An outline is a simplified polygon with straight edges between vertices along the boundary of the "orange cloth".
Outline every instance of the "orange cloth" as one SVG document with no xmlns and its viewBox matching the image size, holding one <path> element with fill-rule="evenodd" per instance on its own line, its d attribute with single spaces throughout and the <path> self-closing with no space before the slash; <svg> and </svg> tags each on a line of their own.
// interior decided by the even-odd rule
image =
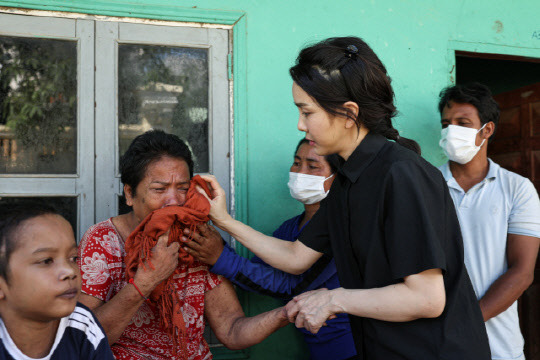
<svg viewBox="0 0 540 360">
<path fill-rule="evenodd" d="M 185 228 L 194 229 L 196 225 L 209 221 L 210 204 L 206 198 L 196 190 L 196 185 L 202 187 L 209 196 L 210 192 L 207 183 L 198 175 L 192 178 L 186 197 L 186 203 L 182 206 L 170 206 L 153 211 L 142 221 L 126 240 L 125 248 L 126 276 L 127 281 L 134 277 L 138 267 L 147 265 L 154 269 L 150 259 L 152 248 L 156 245 L 158 237 L 170 230 L 168 244 L 179 242 Z M 173 276 L 180 273 L 183 265 L 190 265 L 193 261 L 193 257 L 180 247 L 178 256 L 179 264 L 177 268 L 169 277 L 154 289 L 149 298 L 150 302 L 159 309 L 161 324 L 169 333 L 173 341 L 174 351 L 181 359 L 187 359 L 186 327 L 181 310 L 183 302 L 174 286 Z"/>
</svg>

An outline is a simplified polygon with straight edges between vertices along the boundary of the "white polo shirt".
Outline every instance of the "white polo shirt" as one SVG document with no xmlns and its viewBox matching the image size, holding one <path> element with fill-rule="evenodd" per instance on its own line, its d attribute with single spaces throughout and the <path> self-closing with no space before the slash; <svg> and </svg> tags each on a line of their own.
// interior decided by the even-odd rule
<svg viewBox="0 0 540 360">
<path fill-rule="evenodd" d="M 465 193 L 454 178 L 447 163 L 439 168 L 446 180 L 454 203 L 460 224 L 463 238 L 465 263 L 478 299 L 482 298 L 488 289 L 507 269 L 506 247 L 507 243 L 507 234 L 516 234 L 540 238 L 540 203 L 538 195 L 531 181 L 517 174 L 504 169 L 489 159 L 489 170 L 486 178 Z M 485 322 L 493 359 L 516 360 L 525 360 L 523 352 L 524 341 L 520 331 L 516 300 L 505 312 Z"/>
</svg>

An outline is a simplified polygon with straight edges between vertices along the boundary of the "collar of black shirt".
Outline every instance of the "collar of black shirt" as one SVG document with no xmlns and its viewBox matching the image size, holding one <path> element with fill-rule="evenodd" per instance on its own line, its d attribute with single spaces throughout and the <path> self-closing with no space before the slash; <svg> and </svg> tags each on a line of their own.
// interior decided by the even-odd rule
<svg viewBox="0 0 540 360">
<path fill-rule="evenodd" d="M 348 178 L 352 183 L 356 182 L 364 170 L 377 156 L 387 141 L 385 137 L 379 134 L 373 134 L 369 132 L 350 156 L 347 161 L 338 156 L 340 161 L 340 167 L 339 172 Z"/>
</svg>

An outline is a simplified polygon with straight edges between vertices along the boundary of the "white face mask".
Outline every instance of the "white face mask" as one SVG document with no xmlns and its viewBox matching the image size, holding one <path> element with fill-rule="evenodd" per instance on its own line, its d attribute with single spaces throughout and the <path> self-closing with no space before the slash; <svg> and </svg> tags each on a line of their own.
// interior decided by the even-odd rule
<svg viewBox="0 0 540 360">
<path fill-rule="evenodd" d="M 333 174 L 326 178 L 319 176 L 299 173 L 293 172 L 289 172 L 289 180 L 288 185 L 292 197 L 305 204 L 313 204 L 321 201 L 327 196 L 328 192 L 324 190 L 324 182 L 335 175 Z"/>
<path fill-rule="evenodd" d="M 453 125 L 449 125 L 441 131 L 441 139 L 439 144 L 449 159 L 460 164 L 465 164 L 471 161 L 472 159 L 478 152 L 486 140 L 485 138 L 479 146 L 475 146 L 477 133 L 481 131 L 487 124 L 487 123 L 478 130 L 461 126 Z"/>
</svg>

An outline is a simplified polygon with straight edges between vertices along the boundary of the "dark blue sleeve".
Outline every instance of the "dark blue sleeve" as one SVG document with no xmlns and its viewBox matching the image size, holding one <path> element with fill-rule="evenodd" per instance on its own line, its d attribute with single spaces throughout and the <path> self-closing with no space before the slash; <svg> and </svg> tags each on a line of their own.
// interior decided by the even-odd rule
<svg viewBox="0 0 540 360">
<path fill-rule="evenodd" d="M 64 324 L 65 328 L 61 329 L 63 332 L 62 337 L 56 346 L 51 356 L 50 360 L 80 359 L 78 360 L 114 360 L 113 354 L 109 345 L 107 337 L 100 323 L 90 309 L 81 303 L 77 303 L 76 307 Z"/>
<path fill-rule="evenodd" d="M 97 348 L 93 353 L 91 360 L 113 360 L 115 359 L 107 339 L 105 338 L 106 339 L 102 340 Z"/>
<path fill-rule="evenodd" d="M 95 349 L 91 346 L 89 346 L 81 352 L 81 355 L 80 359 L 87 357 L 88 360 L 114 360 L 115 358 L 113 354 L 110 346 L 105 332 L 102 326 L 93 312 L 87 307 L 81 303 L 77 303 L 78 306 L 83 308 L 89 311 L 92 315 L 94 322 L 105 335 L 105 337 L 100 341 L 98 345 Z M 85 344 L 88 345 L 88 343 Z"/>
<path fill-rule="evenodd" d="M 0 337 L 0 360 L 13 360 L 12 356 L 9 353 L 6 349 L 3 343 L 3 341 Z"/>
<path fill-rule="evenodd" d="M 220 257 L 214 266 L 209 270 L 215 273 L 225 276 L 235 284 L 245 290 L 259 293 L 282 299 L 288 299 L 303 292 L 317 288 L 325 282 L 332 274 L 325 270 L 331 259 L 323 256 L 312 268 L 303 274 L 299 275 L 293 275 L 273 268 L 263 262 L 259 258 L 249 260 L 238 255 L 230 246 L 226 245 Z"/>
</svg>

